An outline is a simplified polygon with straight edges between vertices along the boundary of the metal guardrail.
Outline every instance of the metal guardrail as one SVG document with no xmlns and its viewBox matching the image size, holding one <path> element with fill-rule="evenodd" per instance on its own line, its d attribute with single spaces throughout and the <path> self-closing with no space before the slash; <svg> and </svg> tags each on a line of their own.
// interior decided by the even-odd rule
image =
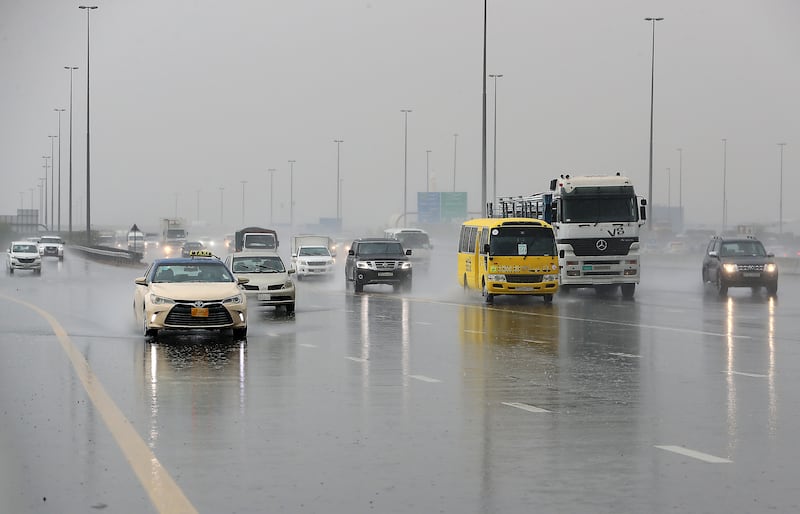
<svg viewBox="0 0 800 514">
<path fill-rule="evenodd" d="M 93 260 L 121 265 L 125 265 L 140 264 L 143 257 L 143 253 L 103 246 L 90 246 L 70 245 L 65 248 L 70 251 L 74 251 L 79 253 L 85 257 Z"/>
</svg>

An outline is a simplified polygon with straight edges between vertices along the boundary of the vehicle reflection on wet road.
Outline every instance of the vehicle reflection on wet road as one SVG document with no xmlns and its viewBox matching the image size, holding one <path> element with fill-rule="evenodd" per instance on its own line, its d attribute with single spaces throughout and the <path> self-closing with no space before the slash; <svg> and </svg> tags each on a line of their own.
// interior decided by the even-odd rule
<svg viewBox="0 0 800 514">
<path fill-rule="evenodd" d="M 296 315 L 288 317 L 271 309 L 251 313 L 247 340 L 213 332 L 174 334 L 146 343 L 131 319 L 133 280 L 142 270 L 110 267 L 73 258 L 46 262 L 41 276 L 5 275 L 0 282 L 2 337 L 0 438 L 4 447 L 0 494 L 10 512 L 79 512 L 107 507 L 117 512 L 169 512 L 150 499 L 160 486 L 138 477 L 106 418 L 108 406 L 93 401 L 64 349 L 72 346 L 136 435 L 198 512 L 732 512 L 797 511 L 795 479 L 800 467 L 794 429 L 798 424 L 800 349 L 800 279 L 783 275 L 779 297 L 733 289 L 725 299 L 701 285 L 697 266 L 651 264 L 633 302 L 584 290 L 557 296 L 552 306 L 533 299 L 500 297 L 492 307 L 460 290 L 448 274 L 452 261 L 444 250 L 427 277 L 415 276 L 413 293 L 401 295 L 379 285 L 359 294 L 344 290 L 344 280 L 298 283 Z M 48 313 L 63 326 L 69 342 L 62 345 L 43 315 L 13 300 L 21 300 Z"/>
</svg>

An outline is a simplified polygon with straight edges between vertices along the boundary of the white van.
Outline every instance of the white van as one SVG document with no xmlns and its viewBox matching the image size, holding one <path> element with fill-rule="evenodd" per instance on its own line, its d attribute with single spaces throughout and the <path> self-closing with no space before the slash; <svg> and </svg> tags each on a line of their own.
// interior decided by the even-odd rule
<svg viewBox="0 0 800 514">
<path fill-rule="evenodd" d="M 400 241 L 403 248 L 412 250 L 411 259 L 412 265 L 414 269 L 425 270 L 429 268 L 433 246 L 428 233 L 422 229 L 416 228 L 392 228 L 384 230 L 384 237 Z"/>
</svg>

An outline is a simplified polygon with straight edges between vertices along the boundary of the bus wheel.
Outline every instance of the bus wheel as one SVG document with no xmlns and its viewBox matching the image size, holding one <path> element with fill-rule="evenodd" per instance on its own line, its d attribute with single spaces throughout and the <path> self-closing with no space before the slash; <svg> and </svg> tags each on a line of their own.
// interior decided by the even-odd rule
<svg viewBox="0 0 800 514">
<path fill-rule="evenodd" d="M 635 291 L 635 283 L 629 283 L 631 284 L 625 283 L 627 284 L 621 284 L 621 293 L 624 299 L 630 299 L 634 297 Z"/>
<path fill-rule="evenodd" d="M 553 302 L 553 295 L 551 294 L 545 294 L 543 298 L 545 304 L 549 304 Z"/>
<path fill-rule="evenodd" d="M 488 292 L 485 282 L 483 284 L 483 295 L 485 298 L 485 302 L 488 304 L 492 304 L 494 301 L 494 295 Z"/>
<path fill-rule="evenodd" d="M 463 279 L 463 290 L 466 292 L 468 289 L 467 281 L 467 277 L 466 274 L 464 274 Z"/>
</svg>

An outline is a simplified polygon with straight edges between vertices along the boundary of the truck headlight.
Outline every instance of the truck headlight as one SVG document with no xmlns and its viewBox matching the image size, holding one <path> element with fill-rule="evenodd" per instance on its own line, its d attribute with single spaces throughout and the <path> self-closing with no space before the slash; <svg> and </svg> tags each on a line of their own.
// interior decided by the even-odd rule
<svg viewBox="0 0 800 514">
<path fill-rule="evenodd" d="M 723 264 L 723 269 L 725 273 L 734 273 L 738 270 L 738 266 L 735 264 Z"/>
<path fill-rule="evenodd" d="M 542 278 L 544 282 L 557 281 L 559 277 L 559 275 L 557 274 L 547 274 L 542 276 Z"/>
<path fill-rule="evenodd" d="M 486 276 L 488 280 L 494 282 L 505 282 L 507 277 L 503 274 L 490 274 Z"/>
</svg>

